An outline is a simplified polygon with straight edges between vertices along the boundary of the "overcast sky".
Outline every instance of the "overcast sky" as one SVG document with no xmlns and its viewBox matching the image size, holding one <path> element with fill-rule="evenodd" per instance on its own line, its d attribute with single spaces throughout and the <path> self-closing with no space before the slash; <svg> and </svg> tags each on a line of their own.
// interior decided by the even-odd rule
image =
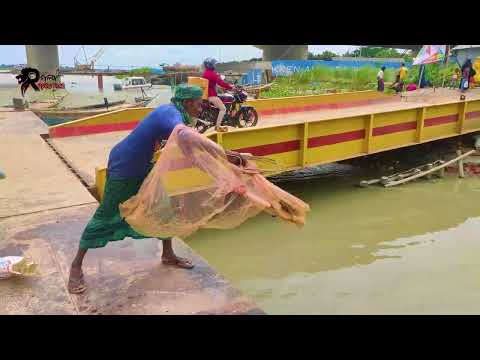
<svg viewBox="0 0 480 360">
<path fill-rule="evenodd" d="M 209 57 L 214 57 L 221 61 L 246 60 L 255 57 L 261 57 L 262 51 L 250 45 L 193 45 L 189 46 L 181 45 L 113 45 L 111 46 L 106 46 L 104 53 L 97 62 L 98 65 L 129 66 L 157 66 L 161 63 L 173 64 L 178 62 L 184 64 L 196 65 L 201 63 L 204 58 Z M 0 45 L 0 64 L 21 64 L 26 63 L 26 57 L 25 46 L 21 45 Z M 73 60 L 81 48 L 80 45 L 59 45 L 60 64 L 65 65 L 73 65 Z M 308 50 L 314 53 L 322 52 L 328 50 L 341 54 L 349 50 L 358 48 L 357 46 L 339 45 L 310 45 Z M 96 51 L 100 49 L 101 45 L 85 45 L 85 49 L 88 57 L 94 55 Z M 84 62 L 83 52 L 81 52 L 80 61 Z"/>
</svg>

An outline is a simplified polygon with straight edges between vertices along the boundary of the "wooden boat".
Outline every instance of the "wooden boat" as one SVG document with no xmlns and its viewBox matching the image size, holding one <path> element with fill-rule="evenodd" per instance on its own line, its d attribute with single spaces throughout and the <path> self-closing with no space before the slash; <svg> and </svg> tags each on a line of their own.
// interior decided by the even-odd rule
<svg viewBox="0 0 480 360">
<path fill-rule="evenodd" d="M 105 104 L 98 104 L 77 108 L 62 109 L 42 108 L 31 108 L 31 111 L 35 113 L 39 117 L 49 126 L 57 125 L 62 123 L 71 121 L 86 117 L 102 114 L 104 113 L 123 109 L 139 107 L 144 107 L 149 102 L 149 98 L 145 100 L 131 105 L 131 103 L 126 104 L 125 100 L 109 103 L 107 108 Z"/>
</svg>

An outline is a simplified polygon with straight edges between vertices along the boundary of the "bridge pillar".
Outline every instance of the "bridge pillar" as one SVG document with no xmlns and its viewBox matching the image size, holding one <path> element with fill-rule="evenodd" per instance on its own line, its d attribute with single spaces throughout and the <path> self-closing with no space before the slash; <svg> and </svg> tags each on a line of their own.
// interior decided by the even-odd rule
<svg viewBox="0 0 480 360">
<path fill-rule="evenodd" d="M 42 73 L 46 73 L 55 74 L 59 66 L 59 62 L 58 45 L 26 45 L 27 65 L 34 68 L 38 69 Z"/>
<path fill-rule="evenodd" d="M 284 60 L 306 60 L 308 57 L 308 45 L 256 45 L 254 46 L 263 50 L 263 61 Z"/>
</svg>

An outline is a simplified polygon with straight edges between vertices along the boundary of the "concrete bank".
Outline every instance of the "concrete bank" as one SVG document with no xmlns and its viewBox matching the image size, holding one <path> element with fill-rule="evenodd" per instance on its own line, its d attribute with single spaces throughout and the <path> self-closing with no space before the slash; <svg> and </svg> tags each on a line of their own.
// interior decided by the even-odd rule
<svg viewBox="0 0 480 360">
<path fill-rule="evenodd" d="M 196 266 L 192 271 L 163 266 L 160 261 L 161 244 L 156 238 L 137 241 L 130 239 L 113 243 L 104 248 L 91 251 L 86 258 L 84 272 L 89 289 L 82 295 L 70 295 L 66 289 L 70 261 L 74 255 L 82 231 L 98 204 L 85 185 L 40 135 L 49 133 L 46 125 L 30 111 L 16 112 L 0 108 L 0 167 L 8 176 L 0 181 L 0 257 L 27 254 L 40 264 L 41 276 L 30 278 L 16 278 L 0 281 L 0 314 L 264 314 L 252 301 L 234 288 L 205 261 L 180 239 L 175 239 L 174 246 L 179 255 L 191 257 Z M 81 148 L 88 150 L 90 145 L 86 141 Z M 104 149 L 101 144 L 91 144 Z"/>
</svg>

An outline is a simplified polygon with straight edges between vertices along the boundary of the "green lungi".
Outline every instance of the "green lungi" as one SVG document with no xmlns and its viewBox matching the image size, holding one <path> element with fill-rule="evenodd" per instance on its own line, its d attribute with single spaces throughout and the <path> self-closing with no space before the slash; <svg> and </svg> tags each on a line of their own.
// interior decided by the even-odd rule
<svg viewBox="0 0 480 360">
<path fill-rule="evenodd" d="M 150 238 L 139 233 L 132 229 L 128 223 L 120 216 L 119 208 L 119 204 L 127 200 L 131 197 L 137 194 L 143 182 L 144 178 L 116 178 L 112 179 L 107 177 L 103 199 L 99 207 L 87 225 L 82 235 L 80 242 L 80 248 L 84 250 L 94 248 L 104 247 L 108 242 L 121 240 L 127 237 L 137 239 Z"/>
</svg>

